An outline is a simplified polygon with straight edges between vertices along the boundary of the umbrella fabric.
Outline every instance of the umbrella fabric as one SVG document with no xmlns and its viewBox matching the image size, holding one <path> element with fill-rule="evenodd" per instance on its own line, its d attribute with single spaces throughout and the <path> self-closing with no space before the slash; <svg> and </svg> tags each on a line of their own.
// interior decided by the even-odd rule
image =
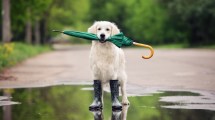
<svg viewBox="0 0 215 120">
<path fill-rule="evenodd" d="M 111 42 L 116 45 L 116 46 L 120 48 L 124 46 L 131 46 L 133 44 L 133 40 L 132 40 L 125 36 L 124 35 L 121 31 L 120 33 L 115 35 L 108 38 L 107 41 Z M 87 32 L 71 31 L 63 31 L 62 33 L 66 34 L 67 35 L 81 38 L 89 40 L 99 40 L 99 39 L 96 35 L 96 34 L 89 33 Z"/>
</svg>

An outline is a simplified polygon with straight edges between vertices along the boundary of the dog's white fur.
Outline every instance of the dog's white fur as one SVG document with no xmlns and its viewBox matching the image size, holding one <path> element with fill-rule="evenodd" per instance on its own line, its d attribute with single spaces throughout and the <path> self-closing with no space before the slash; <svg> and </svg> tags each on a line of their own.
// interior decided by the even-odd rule
<svg viewBox="0 0 215 120">
<path fill-rule="evenodd" d="M 123 50 L 115 45 L 113 43 L 109 42 L 102 43 L 98 41 L 92 41 L 92 45 L 90 55 L 90 66 L 93 73 L 93 80 L 101 80 L 103 86 L 111 80 L 119 80 L 120 86 L 121 86 L 122 100 L 122 104 L 129 104 L 127 97 L 126 91 L 126 87 L 127 75 L 125 71 L 125 59 Z M 120 33 L 120 31 L 115 24 L 107 21 L 98 21 L 93 24 L 89 29 L 88 27 L 88 32 L 96 34 L 98 38 L 101 38 L 101 34 L 105 35 L 105 39 L 113 35 Z"/>
</svg>

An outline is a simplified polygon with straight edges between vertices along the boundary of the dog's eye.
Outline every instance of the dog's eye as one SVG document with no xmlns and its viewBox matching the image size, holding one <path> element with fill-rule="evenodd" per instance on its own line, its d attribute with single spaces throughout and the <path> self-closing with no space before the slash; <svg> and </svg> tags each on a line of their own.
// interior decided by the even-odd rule
<svg viewBox="0 0 215 120">
<path fill-rule="evenodd" d="M 101 30 L 101 28 L 98 28 L 98 30 Z"/>
<path fill-rule="evenodd" d="M 106 31 L 110 31 L 109 27 L 108 29 L 107 27 Z"/>
</svg>

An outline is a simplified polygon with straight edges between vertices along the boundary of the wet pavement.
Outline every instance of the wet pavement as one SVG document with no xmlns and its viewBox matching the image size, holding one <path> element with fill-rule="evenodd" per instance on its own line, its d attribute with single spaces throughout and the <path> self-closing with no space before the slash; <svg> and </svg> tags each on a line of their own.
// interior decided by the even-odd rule
<svg viewBox="0 0 215 120">
<path fill-rule="evenodd" d="M 147 60 L 142 59 L 141 55 L 146 55 L 149 51 L 142 49 L 137 49 L 125 48 L 126 64 L 126 69 L 128 76 L 128 83 L 133 84 L 145 86 L 151 86 L 166 87 L 186 89 L 210 90 L 215 91 L 215 51 L 208 49 L 155 49 L 155 54 L 151 59 Z M 87 82 L 92 81 L 91 73 L 89 65 L 89 56 L 90 46 L 86 45 L 84 46 L 73 46 L 68 50 L 59 50 L 37 56 L 27 60 L 16 66 L 10 69 L 5 72 L 6 76 L 14 76 L 16 79 L 6 80 L 0 80 L 0 88 L 12 88 L 35 87 L 40 87 L 57 85 L 74 83 L 75 82 Z"/>
<path fill-rule="evenodd" d="M 157 89 L 155 88 L 141 88 L 137 86 L 130 86 L 128 90 L 134 92 L 129 92 L 129 96 L 130 106 L 123 106 L 123 111 L 111 111 L 111 100 L 109 91 L 104 93 L 104 109 L 100 111 L 89 111 L 88 108 L 92 101 L 93 97 L 92 87 L 88 85 L 60 85 L 62 86 L 57 86 L 38 88 L 7 89 L 4 89 L 0 98 L 0 118 L 5 118 L 2 120 L 90 120 L 94 119 L 95 120 L 215 120 L 215 94 L 210 92 L 196 91 L 180 91 L 176 90 L 174 91 Z"/>
</svg>

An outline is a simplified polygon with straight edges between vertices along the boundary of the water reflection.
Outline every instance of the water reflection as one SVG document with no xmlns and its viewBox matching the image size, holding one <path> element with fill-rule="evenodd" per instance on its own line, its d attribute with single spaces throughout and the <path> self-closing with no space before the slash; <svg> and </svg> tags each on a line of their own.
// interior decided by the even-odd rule
<svg viewBox="0 0 215 120">
<path fill-rule="evenodd" d="M 11 115 L 12 117 L 12 106 L 10 105 L 5 105 L 7 106 L 3 106 L 3 120 L 12 120 Z M 11 101 L 11 90 L 10 89 L 6 89 L 3 91 L 3 95 L 6 96 L 7 100 L 6 98 L 7 101 Z"/>
<path fill-rule="evenodd" d="M 103 110 L 97 110 L 95 111 L 90 111 L 92 112 L 94 116 L 94 120 L 103 120 Z"/>
<path fill-rule="evenodd" d="M 121 111 L 112 111 L 110 96 L 110 93 L 104 93 L 104 107 L 103 111 L 94 112 L 90 112 L 88 109 L 92 101 L 93 97 L 92 91 L 88 90 L 80 90 L 84 87 L 90 87 L 88 86 L 54 86 L 56 87 L 37 88 L 19 89 L 15 89 L 7 95 L 4 90 L 0 90 L 0 115 L 0 119 L 7 120 L 89 120 L 94 118 L 96 120 L 134 120 L 215 120 L 215 113 L 214 111 L 194 109 L 172 109 L 164 108 L 161 106 L 178 105 L 178 106 L 182 104 L 176 102 L 167 102 L 159 101 L 165 99 L 162 97 L 174 96 L 198 96 L 200 95 L 187 92 L 166 92 L 158 94 L 154 94 L 151 96 L 141 96 L 129 97 L 130 104 L 129 108 L 125 108 Z M 14 103 L 12 101 L 20 102 L 21 104 L 11 105 L 13 106 L 8 106 L 9 103 L 12 104 Z M 177 97 L 174 99 L 181 100 L 185 100 Z M 12 97 L 11 101 L 5 98 L 10 98 L 11 95 Z M 6 102 L 8 104 L 1 104 Z M 4 97 L 8 95 L 10 97 Z M 213 102 L 209 102 L 210 104 Z"/>
<path fill-rule="evenodd" d="M 127 114 L 127 112 L 129 107 L 130 106 L 126 105 L 122 107 L 122 110 L 120 110 L 112 111 L 111 118 L 111 120 L 126 120 Z M 103 111 L 104 110 L 99 110 L 95 111 L 90 111 L 92 112 L 94 116 L 94 120 L 104 120 Z"/>
</svg>

